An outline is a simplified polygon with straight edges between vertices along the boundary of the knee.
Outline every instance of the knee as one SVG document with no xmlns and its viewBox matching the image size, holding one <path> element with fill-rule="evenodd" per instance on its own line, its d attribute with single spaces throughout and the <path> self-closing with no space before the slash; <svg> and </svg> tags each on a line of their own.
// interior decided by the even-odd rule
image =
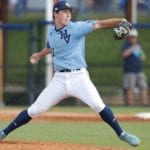
<svg viewBox="0 0 150 150">
<path fill-rule="evenodd" d="M 38 105 L 33 105 L 35 104 L 31 105 L 28 109 L 28 112 L 29 116 L 33 118 L 37 117 L 47 110 L 48 108 L 46 106 Z"/>
<path fill-rule="evenodd" d="M 100 112 L 105 108 L 105 104 L 100 104 L 102 105 L 95 105 L 91 108 L 96 112 L 99 113 Z"/>
</svg>

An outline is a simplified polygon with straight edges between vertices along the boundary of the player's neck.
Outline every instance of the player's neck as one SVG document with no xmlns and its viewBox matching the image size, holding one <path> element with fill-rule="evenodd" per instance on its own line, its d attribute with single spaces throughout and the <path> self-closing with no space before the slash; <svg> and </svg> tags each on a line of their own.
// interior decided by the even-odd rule
<svg viewBox="0 0 150 150">
<path fill-rule="evenodd" d="M 65 25 L 60 23 L 56 21 L 55 22 L 55 26 L 57 30 L 58 30 L 64 27 Z"/>
<path fill-rule="evenodd" d="M 65 27 L 65 25 L 60 25 L 62 26 L 56 25 L 55 24 L 55 28 L 58 30 L 61 29 Z"/>
</svg>

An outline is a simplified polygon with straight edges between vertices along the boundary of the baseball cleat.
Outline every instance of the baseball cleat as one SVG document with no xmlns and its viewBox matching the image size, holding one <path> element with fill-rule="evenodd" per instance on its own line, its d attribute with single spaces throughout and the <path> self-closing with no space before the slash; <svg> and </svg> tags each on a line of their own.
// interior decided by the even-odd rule
<svg viewBox="0 0 150 150">
<path fill-rule="evenodd" d="M 4 139 L 7 135 L 5 134 L 3 130 L 1 130 L 0 133 L 0 140 Z"/>
<path fill-rule="evenodd" d="M 132 146 L 138 146 L 140 143 L 140 139 L 138 137 L 128 133 L 124 131 L 123 131 L 120 136 L 120 139 L 126 142 Z"/>
</svg>

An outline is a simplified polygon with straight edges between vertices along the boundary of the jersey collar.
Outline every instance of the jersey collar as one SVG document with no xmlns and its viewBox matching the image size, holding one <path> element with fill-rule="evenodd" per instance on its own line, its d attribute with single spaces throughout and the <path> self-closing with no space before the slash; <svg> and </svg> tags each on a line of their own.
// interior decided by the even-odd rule
<svg viewBox="0 0 150 150">
<path fill-rule="evenodd" d="M 55 31 L 57 32 L 63 29 L 65 26 L 64 26 L 61 28 L 57 29 L 55 25 Z"/>
<path fill-rule="evenodd" d="M 61 28 L 57 29 L 56 26 L 55 24 L 55 31 L 58 32 L 63 29 L 71 23 L 71 20 L 69 23 Z"/>
</svg>

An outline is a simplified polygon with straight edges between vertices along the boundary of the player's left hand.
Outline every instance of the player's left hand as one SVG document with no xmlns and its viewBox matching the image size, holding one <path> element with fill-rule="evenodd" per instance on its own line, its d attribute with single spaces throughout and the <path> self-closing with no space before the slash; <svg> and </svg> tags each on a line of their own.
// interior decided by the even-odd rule
<svg viewBox="0 0 150 150">
<path fill-rule="evenodd" d="M 113 36 L 115 40 L 119 40 L 124 39 L 129 36 L 130 29 L 132 28 L 132 24 L 130 22 L 126 21 L 119 23 L 118 25 L 113 28 L 114 34 Z"/>
</svg>

